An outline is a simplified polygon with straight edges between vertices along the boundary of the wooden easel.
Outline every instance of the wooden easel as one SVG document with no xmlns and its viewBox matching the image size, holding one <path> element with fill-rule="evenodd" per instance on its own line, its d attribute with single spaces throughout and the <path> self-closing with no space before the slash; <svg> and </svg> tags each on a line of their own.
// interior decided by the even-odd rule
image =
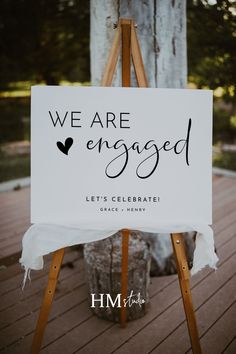
<svg viewBox="0 0 236 354">
<path fill-rule="evenodd" d="M 122 87 L 131 87 L 131 56 L 137 81 L 139 87 L 148 87 L 146 76 L 134 23 L 132 19 L 120 19 L 117 28 L 112 46 L 109 55 L 101 86 L 111 86 L 118 59 L 121 43 L 122 61 Z M 190 275 L 184 247 L 183 235 L 180 233 L 172 233 L 171 238 L 176 261 L 179 281 L 182 297 L 192 348 L 194 354 L 201 354 L 201 349 L 195 315 L 193 307 L 190 285 Z M 54 252 L 49 274 L 48 283 L 45 292 L 31 348 L 31 354 L 39 354 L 44 332 L 47 322 L 56 287 L 65 249 L 63 248 Z M 128 282 L 128 254 L 129 230 L 123 228 L 122 233 L 122 263 L 121 298 L 124 299 L 127 297 Z M 126 327 L 126 307 L 122 306 L 121 311 L 120 323 L 121 327 Z"/>
</svg>

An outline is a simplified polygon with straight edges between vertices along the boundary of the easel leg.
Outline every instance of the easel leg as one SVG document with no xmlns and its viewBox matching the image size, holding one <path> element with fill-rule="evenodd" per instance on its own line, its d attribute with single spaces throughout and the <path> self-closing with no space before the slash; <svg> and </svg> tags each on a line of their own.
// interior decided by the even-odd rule
<svg viewBox="0 0 236 354">
<path fill-rule="evenodd" d="M 132 20 L 128 19 L 120 20 L 121 29 L 122 51 L 122 87 L 130 87 L 131 83 L 131 30 Z M 124 305 L 124 300 L 127 296 L 128 284 L 128 252 L 129 234 L 129 230 L 125 229 L 122 232 L 122 268 L 121 291 L 121 300 L 122 302 L 121 307 L 121 311 L 120 324 L 123 329 L 126 325 L 127 311 Z"/>
<path fill-rule="evenodd" d="M 128 20 L 122 19 L 124 20 L 120 20 L 121 26 L 122 49 L 122 87 L 130 87 L 131 85 L 131 28 L 132 20 L 126 19 Z"/>
<path fill-rule="evenodd" d="M 35 332 L 31 348 L 31 354 L 37 354 L 39 353 L 45 329 L 50 311 L 55 291 L 60 270 L 65 250 L 64 248 L 61 249 L 54 252 L 52 261 L 49 274 L 47 287 L 44 296 L 43 303 L 42 303 Z"/>
<path fill-rule="evenodd" d="M 127 296 L 128 284 L 128 252 L 129 234 L 129 230 L 125 229 L 123 230 L 122 231 L 122 267 L 121 272 L 122 270 L 121 287 L 121 311 L 120 324 L 123 329 L 126 325 L 126 317 L 127 313 L 126 312 L 126 308 L 124 305 L 124 300 Z"/>
<path fill-rule="evenodd" d="M 202 353 L 200 345 L 198 330 L 194 310 L 192 300 L 190 285 L 190 275 L 187 262 L 184 245 L 183 235 L 178 233 L 174 233 L 176 234 L 171 234 L 173 248 L 175 255 L 180 287 L 181 290 L 183 303 L 190 337 L 192 348 L 194 354 L 200 354 Z"/>
</svg>

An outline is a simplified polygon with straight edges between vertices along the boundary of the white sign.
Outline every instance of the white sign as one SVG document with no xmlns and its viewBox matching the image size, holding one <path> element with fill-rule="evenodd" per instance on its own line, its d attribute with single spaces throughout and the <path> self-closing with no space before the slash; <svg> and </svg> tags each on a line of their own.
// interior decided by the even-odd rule
<svg viewBox="0 0 236 354">
<path fill-rule="evenodd" d="M 126 88 L 68 87 L 34 86 L 32 90 L 31 125 L 32 132 L 31 169 L 31 223 L 42 223 L 74 224 L 86 228 L 95 228 L 101 226 L 120 228 L 140 226 L 154 226 L 161 223 L 184 224 L 189 223 L 212 224 L 212 218 L 212 101 L 212 92 L 208 90 Z"/>
</svg>

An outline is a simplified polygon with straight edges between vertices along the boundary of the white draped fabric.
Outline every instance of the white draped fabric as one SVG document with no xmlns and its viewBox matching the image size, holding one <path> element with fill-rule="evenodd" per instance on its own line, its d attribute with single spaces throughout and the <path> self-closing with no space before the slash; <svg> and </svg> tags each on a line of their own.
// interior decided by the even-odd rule
<svg viewBox="0 0 236 354">
<path fill-rule="evenodd" d="M 109 229 L 100 225 L 100 226 L 95 229 L 80 228 L 77 226 L 66 226 L 50 224 L 34 224 L 28 229 L 24 235 L 22 243 L 22 254 L 20 260 L 19 260 L 25 271 L 23 286 L 24 287 L 27 278 L 30 274 L 30 270 L 38 270 L 42 269 L 44 264 L 43 260 L 43 256 L 64 247 L 101 240 L 114 234 L 120 229 L 118 228 Z M 146 227 L 130 225 L 126 228 L 139 231 L 159 234 L 166 233 L 174 233 L 194 231 L 197 231 L 196 243 L 193 260 L 193 266 L 191 270 L 192 275 L 196 273 L 206 266 L 216 269 L 216 265 L 218 258 L 215 252 L 213 231 L 209 225 L 170 225 L 160 224 L 156 227 Z"/>
</svg>

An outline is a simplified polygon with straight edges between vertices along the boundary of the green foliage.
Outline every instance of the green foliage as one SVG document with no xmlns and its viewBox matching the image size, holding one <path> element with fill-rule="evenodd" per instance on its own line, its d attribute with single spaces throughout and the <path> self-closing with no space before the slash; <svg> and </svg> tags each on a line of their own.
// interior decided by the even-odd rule
<svg viewBox="0 0 236 354">
<path fill-rule="evenodd" d="M 230 124 L 235 133 L 236 133 L 236 115 L 232 116 L 230 118 Z"/>
<path fill-rule="evenodd" d="M 213 143 L 215 144 L 218 142 L 224 142 L 233 143 L 235 138 L 235 132 L 236 132 L 234 127 L 232 124 L 232 118 L 228 112 L 222 109 L 219 109 L 215 108 L 214 111 L 213 118 L 214 116 L 213 125 Z"/>
<path fill-rule="evenodd" d="M 59 80 L 66 79 L 70 81 L 89 81 L 89 1 L 85 0 L 39 0 L 35 1 L 29 0 L 1 0 L 0 5 L 0 85 L 13 81 L 35 80 L 39 82 L 43 80 L 48 84 L 57 84 Z"/>
<path fill-rule="evenodd" d="M 30 156 L 7 156 L 0 152 L 0 182 L 4 182 L 10 180 L 29 176 L 30 174 Z"/>
<path fill-rule="evenodd" d="M 236 43 L 236 2 L 233 0 L 217 0 L 215 5 L 209 5 L 206 0 L 193 0 L 187 1 L 188 7 L 188 16 L 187 20 L 188 26 L 187 36 L 188 44 L 188 57 L 189 73 L 191 80 L 196 83 L 198 87 L 208 87 L 212 89 L 219 87 L 223 88 L 225 98 L 232 100 L 236 92 L 236 57 L 235 53 Z"/>
<path fill-rule="evenodd" d="M 236 171 L 236 153 L 234 152 L 222 152 L 213 157 L 213 166 L 227 169 Z"/>
<path fill-rule="evenodd" d="M 0 98 L 0 109 L 1 113 L 0 126 L 1 135 L 0 133 L 0 144 L 8 142 L 20 141 L 21 140 L 29 140 L 30 130 L 30 107 L 29 102 L 30 104 L 29 98 Z"/>
</svg>

